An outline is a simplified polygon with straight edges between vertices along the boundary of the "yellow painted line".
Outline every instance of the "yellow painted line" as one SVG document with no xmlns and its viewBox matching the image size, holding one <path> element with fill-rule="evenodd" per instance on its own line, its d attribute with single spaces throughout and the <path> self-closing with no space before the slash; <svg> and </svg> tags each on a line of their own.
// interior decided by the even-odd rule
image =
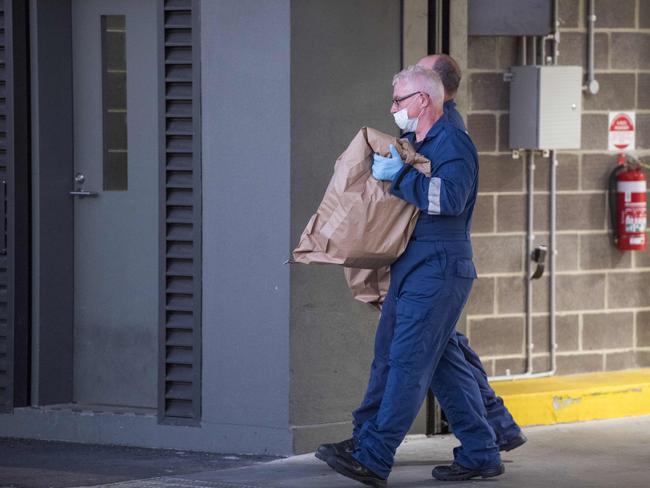
<svg viewBox="0 0 650 488">
<path fill-rule="evenodd" d="M 650 414 L 650 368 L 627 371 L 596 373 L 533 379 L 494 382 L 492 385 L 497 394 L 503 398 L 504 402 L 519 425 L 548 425 L 557 423 L 582 421 L 644 415 Z"/>
</svg>

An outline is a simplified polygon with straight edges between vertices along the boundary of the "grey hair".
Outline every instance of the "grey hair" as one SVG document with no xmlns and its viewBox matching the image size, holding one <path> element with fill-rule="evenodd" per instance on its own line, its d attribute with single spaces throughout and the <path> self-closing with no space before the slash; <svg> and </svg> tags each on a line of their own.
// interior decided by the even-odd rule
<svg viewBox="0 0 650 488">
<path fill-rule="evenodd" d="M 439 75 L 434 71 L 415 65 L 411 65 L 393 76 L 392 86 L 394 86 L 399 82 L 408 82 L 413 88 L 428 94 L 434 104 L 441 107 L 444 100 L 444 87 Z"/>
</svg>

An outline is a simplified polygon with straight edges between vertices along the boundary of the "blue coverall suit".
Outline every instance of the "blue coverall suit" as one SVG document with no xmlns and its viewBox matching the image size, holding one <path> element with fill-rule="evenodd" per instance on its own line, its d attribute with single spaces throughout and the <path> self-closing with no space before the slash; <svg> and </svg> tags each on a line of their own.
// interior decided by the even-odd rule
<svg viewBox="0 0 650 488">
<path fill-rule="evenodd" d="M 367 391 L 360 407 L 353 413 L 355 426 L 353 435 L 358 443 L 353 455 L 358 461 L 381 477 L 387 478 L 394 461 L 394 454 L 413 422 L 430 387 L 438 399 L 462 445 L 454 451 L 455 461 L 466 468 L 481 469 L 498 466 L 500 458 L 495 435 L 486 418 L 486 411 L 476 379 L 461 349 L 455 328 L 476 277 L 469 233 L 478 184 L 478 156 L 471 140 L 466 133 L 454 127 L 444 115 L 432 127 L 422 142 L 414 143 L 414 133 L 407 134 L 417 151 L 432 161 L 432 176 L 428 177 L 406 164 L 391 181 L 391 192 L 422 210 L 406 250 L 390 267 L 391 280 L 376 333 L 374 357 Z"/>
<path fill-rule="evenodd" d="M 460 332 L 456 332 L 457 339 L 462 352 L 470 365 L 481 392 L 482 399 L 487 411 L 487 418 L 497 437 L 497 445 L 503 444 L 520 434 L 521 430 L 503 403 L 502 399 L 498 397 L 488 382 L 488 376 L 478 356 L 470 346 L 467 337 Z M 461 115 L 456 109 L 456 105 L 452 98 L 444 103 L 444 112 L 451 124 L 462 131 L 466 132 L 466 127 Z"/>
</svg>

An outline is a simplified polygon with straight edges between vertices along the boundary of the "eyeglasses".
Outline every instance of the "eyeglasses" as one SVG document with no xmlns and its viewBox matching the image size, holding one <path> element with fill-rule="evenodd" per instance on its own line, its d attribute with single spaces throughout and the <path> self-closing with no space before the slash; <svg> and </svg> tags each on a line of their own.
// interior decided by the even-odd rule
<svg viewBox="0 0 650 488">
<path fill-rule="evenodd" d="M 413 96 L 422 93 L 419 91 L 417 91 L 410 94 L 401 97 L 397 97 L 392 99 L 392 105 L 395 105 L 397 109 L 398 108 L 400 107 L 400 103 L 405 100 Z"/>
</svg>

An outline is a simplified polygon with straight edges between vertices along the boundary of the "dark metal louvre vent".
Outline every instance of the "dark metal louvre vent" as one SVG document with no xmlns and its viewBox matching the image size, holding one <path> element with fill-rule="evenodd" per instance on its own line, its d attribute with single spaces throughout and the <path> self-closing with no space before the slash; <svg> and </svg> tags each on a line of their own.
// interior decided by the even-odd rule
<svg viewBox="0 0 650 488">
<path fill-rule="evenodd" d="M 161 310 L 159 394 L 159 419 L 161 423 L 198 425 L 201 414 L 201 197 L 200 115 L 198 1 L 194 0 L 161 0 L 160 16 L 161 38 L 160 54 L 161 66 L 160 83 L 161 143 L 161 270 L 160 296 Z"/>
<path fill-rule="evenodd" d="M 7 244 L 8 205 L 7 199 L 8 161 L 7 149 L 8 143 L 7 124 L 7 94 L 8 72 L 6 64 L 7 48 L 7 31 L 6 27 L 8 14 L 4 1 L 0 1 L 0 412 L 10 412 L 13 408 L 13 397 L 12 386 L 13 382 L 12 359 L 12 334 L 10 334 L 9 325 L 7 286 L 9 279 Z"/>
</svg>

